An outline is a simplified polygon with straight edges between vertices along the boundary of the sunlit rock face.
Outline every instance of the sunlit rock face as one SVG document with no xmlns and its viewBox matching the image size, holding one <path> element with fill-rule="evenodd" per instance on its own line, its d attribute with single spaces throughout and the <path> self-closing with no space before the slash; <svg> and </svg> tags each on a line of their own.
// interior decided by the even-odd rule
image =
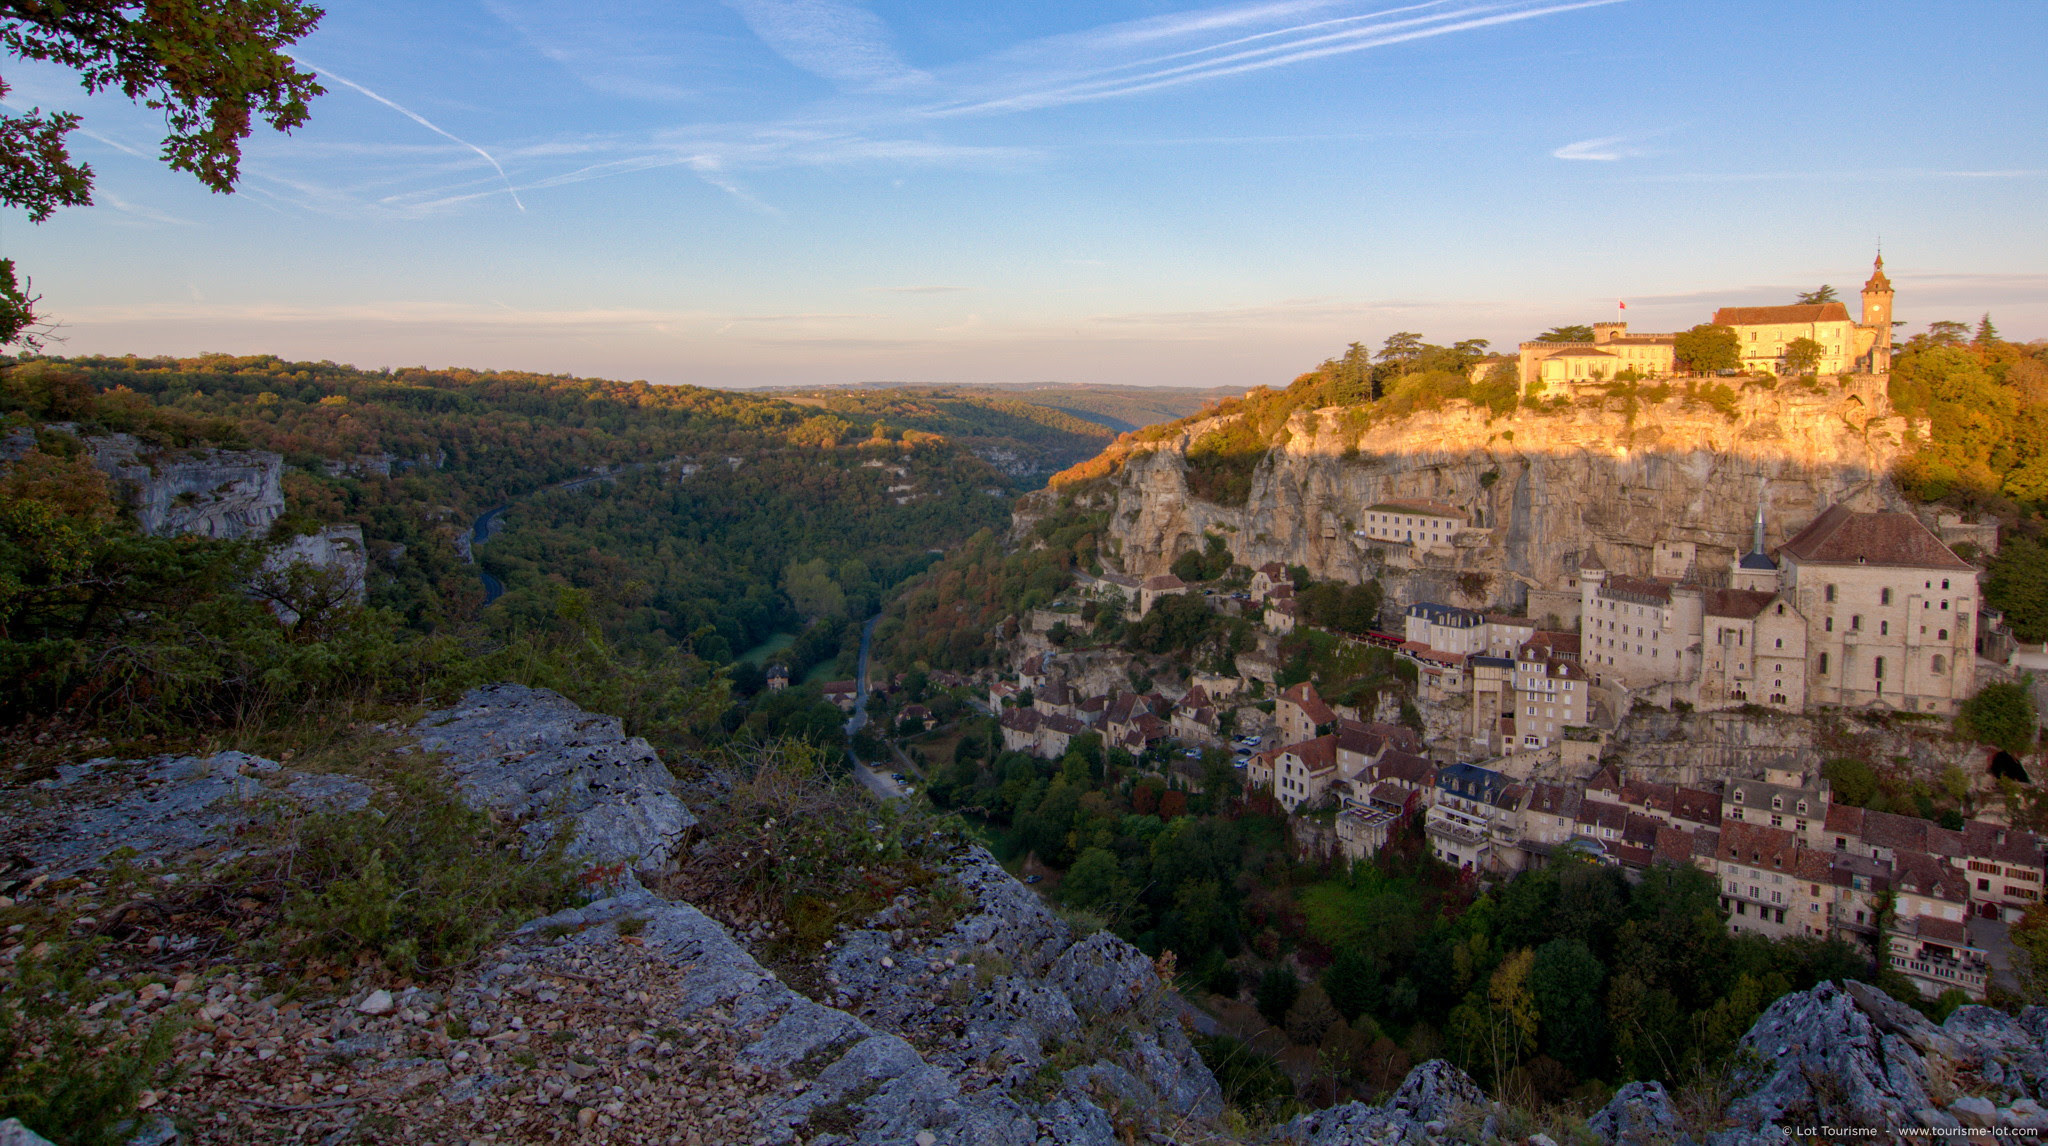
<svg viewBox="0 0 2048 1146">
<path fill-rule="evenodd" d="M 1769 546 L 1784 540 L 1830 504 L 1845 501 L 1865 510 L 1902 505 L 1887 475 L 1911 447 L 1915 429 L 1891 410 L 1881 377 L 1859 377 L 1849 384 L 1738 391 L 1733 415 L 1675 396 L 1628 411 L 1618 398 L 1541 414 L 1523 409 L 1503 418 L 1462 402 L 1365 427 L 1343 408 L 1296 411 L 1254 474 L 1245 506 L 1222 506 L 1195 497 L 1187 481 L 1187 448 L 1221 422 L 1197 422 L 1167 441 L 1128 445 L 1108 482 L 1110 552 L 1126 572 L 1140 577 L 1166 571 L 1177 555 L 1200 546 L 1205 532 L 1224 536 L 1236 561 L 1254 567 L 1269 561 L 1305 566 L 1320 579 L 1383 578 L 1394 604 L 1426 599 L 1481 608 L 1522 606 L 1530 589 L 1570 589 L 1582 556 L 1591 550 L 1614 572 L 1650 575 L 1658 542 L 1689 543 L 1697 570 L 1708 578 L 1725 572 L 1734 556 L 1748 549 L 1759 502 L 1764 506 Z M 1426 501 L 1458 509 L 1470 526 L 1446 543 L 1419 549 L 1364 537 L 1370 507 L 1389 501 Z"/>
<path fill-rule="evenodd" d="M 159 451 L 125 433 L 87 439 L 93 463 L 125 491 L 133 505 L 141 528 L 152 536 L 195 535 L 226 540 L 264 533 L 283 514 L 282 457 L 267 451 L 199 450 Z"/>
</svg>

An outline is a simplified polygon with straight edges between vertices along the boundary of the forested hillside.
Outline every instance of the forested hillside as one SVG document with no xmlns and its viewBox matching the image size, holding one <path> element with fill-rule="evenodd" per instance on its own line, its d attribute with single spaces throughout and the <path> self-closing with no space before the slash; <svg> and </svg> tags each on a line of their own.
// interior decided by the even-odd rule
<svg viewBox="0 0 2048 1146">
<path fill-rule="evenodd" d="M 581 697 L 682 738 L 720 734 L 726 663 L 772 636 L 805 634 L 790 653 L 800 663 L 835 660 L 855 619 L 940 550 L 1006 518 L 1010 481 L 945 437 L 878 418 L 862 424 L 772 398 L 693 388 L 499 372 L 363 371 L 331 364 L 214 356 L 196 359 L 47 359 L 15 365 L 0 376 L 0 430 L 27 452 L 5 470 L 5 519 L 0 529 L 0 657 L 9 723 L 53 720 L 126 736 L 274 727 L 323 705 L 420 698 L 493 673 L 567 685 Z M 281 453 L 285 514 L 264 538 L 145 537 L 120 494 L 88 460 L 89 444 L 112 432 L 136 434 L 146 457 L 219 447 Z M 361 525 L 369 552 L 369 608 L 312 608 L 312 587 L 299 587 L 300 621 L 282 629 L 249 593 L 270 544 L 335 523 Z M 474 551 L 506 592 L 489 610 L 478 571 L 462 555 L 474 517 L 500 505 L 500 534 Z"/>
<path fill-rule="evenodd" d="M 1046 476 L 1095 456 L 1119 433 L 1184 416 L 1233 391 L 1101 386 L 1043 386 L 1019 387 L 861 387 L 837 389 L 773 391 L 793 402 L 824 410 L 863 428 L 875 422 L 944 435 L 1029 486 L 1042 484 Z"/>
</svg>

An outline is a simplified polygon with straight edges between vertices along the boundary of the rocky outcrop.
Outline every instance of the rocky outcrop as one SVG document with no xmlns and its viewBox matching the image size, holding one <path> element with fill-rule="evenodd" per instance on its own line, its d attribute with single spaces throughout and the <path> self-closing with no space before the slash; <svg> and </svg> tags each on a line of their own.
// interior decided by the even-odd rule
<svg viewBox="0 0 2048 1146">
<path fill-rule="evenodd" d="M 276 761 L 232 750 L 208 756 L 165 757 L 146 761 L 103 759 L 59 767 L 57 776 L 33 785 L 35 796 L 10 812 L 18 849 L 27 863 L 22 875 L 59 877 L 98 867 L 117 848 L 133 849 L 138 859 L 173 859 L 233 839 L 237 827 L 248 821 L 253 807 L 266 800 L 280 799 L 310 807 L 354 809 L 364 806 L 371 792 L 362 782 L 338 775 L 287 770 Z"/>
<path fill-rule="evenodd" d="M 297 535 L 277 545 L 266 558 L 258 576 L 259 594 L 264 586 L 275 587 L 288 583 L 294 575 L 294 569 L 311 570 L 332 581 L 324 596 L 338 596 L 359 605 L 366 600 L 368 563 L 362 526 L 352 523 L 327 526 L 313 533 Z M 297 612 L 277 598 L 290 599 L 291 593 L 265 594 L 271 598 L 271 606 L 287 626 L 299 620 Z"/>
<path fill-rule="evenodd" d="M 697 821 L 681 800 L 679 784 L 647 740 L 626 736 L 620 718 L 588 713 L 555 692 L 512 684 L 498 684 L 472 690 L 456 706 L 430 714 L 413 730 L 421 750 L 441 753 L 466 802 L 520 822 L 537 846 L 553 839 L 557 830 L 567 832 L 567 854 L 597 865 L 624 864 L 639 876 L 651 878 L 672 871 L 682 837 Z"/>
<path fill-rule="evenodd" d="M 1726 1112 L 1731 1128 L 1710 1138 L 1710 1144 L 1731 1144 L 1783 1137 L 1777 1128 L 1788 1125 L 1857 1125 L 1894 1131 L 1906 1128 L 1958 1131 L 1966 1126 L 2048 1129 L 2041 1103 L 2048 1095 L 2048 1008 L 2030 1007 L 2017 1019 L 1981 1006 L 1960 1007 L 1941 1027 L 1868 985 L 1850 981 L 1840 986 L 1829 983 L 1776 1000 L 1740 1043 L 1754 1065 L 1750 1084 Z"/>
<path fill-rule="evenodd" d="M 1519 605 L 1529 589 L 1568 585 L 1588 548 L 1614 571 L 1646 575 L 1657 540 L 1692 542 L 1703 572 L 1718 573 L 1747 545 L 1760 496 L 1766 506 L 1769 542 L 1775 545 L 1833 502 L 1896 507 L 1899 499 L 1885 476 L 1910 445 L 1910 424 L 1892 414 L 1879 380 L 1860 377 L 1853 386 L 1741 391 L 1736 418 L 1677 398 L 1641 408 L 1631 417 L 1613 404 L 1495 418 L 1463 402 L 1362 429 L 1341 409 L 1297 410 L 1256 472 L 1244 507 L 1219 506 L 1192 496 L 1186 478 L 1188 447 L 1221 421 L 1194 422 L 1173 438 L 1154 443 L 1121 443 L 1111 453 L 1121 464 L 1108 480 L 1110 550 L 1128 574 L 1165 573 L 1176 555 L 1201 546 L 1205 532 L 1223 536 L 1237 562 L 1255 567 L 1269 561 L 1303 565 L 1318 577 L 1353 581 L 1379 575 L 1397 604 L 1427 599 L 1478 607 Z M 1477 528 L 1438 554 L 1415 556 L 1357 534 L 1369 506 L 1392 499 L 1428 500 L 1458 507 Z M 1020 522 L 1048 509 L 1048 496 L 1019 501 Z"/>
<path fill-rule="evenodd" d="M 284 513 L 281 455 L 262 451 L 200 450 L 177 451 L 154 449 L 128 433 L 85 439 L 93 463 L 127 493 L 143 531 L 154 536 L 194 534 L 214 538 L 239 538 L 263 533 Z"/>
</svg>

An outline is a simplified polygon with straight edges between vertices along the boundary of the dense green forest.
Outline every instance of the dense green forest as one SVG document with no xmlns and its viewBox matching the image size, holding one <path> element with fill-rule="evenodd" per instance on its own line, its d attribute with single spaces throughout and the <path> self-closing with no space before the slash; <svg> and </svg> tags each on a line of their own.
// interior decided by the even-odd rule
<svg viewBox="0 0 2048 1146">
<path fill-rule="evenodd" d="M 1614 867 L 1568 860 L 1486 890 L 1432 857 L 1416 822 L 1373 859 L 1355 864 L 1298 856 L 1289 834 L 1301 830 L 1264 794 L 1243 795 L 1222 752 L 1204 755 L 1192 786 L 1168 787 L 1161 760 L 1139 760 L 1083 735 L 1058 762 L 998 750 L 994 721 L 981 721 L 960 741 L 952 762 L 933 767 L 932 798 L 990 825 L 998 854 L 1062 871 L 1052 895 L 1081 918 L 1110 927 L 1152 954 L 1177 951 L 1184 990 L 1230 997 L 1249 991 L 1263 1017 L 1297 1046 L 1313 1048 L 1322 1101 L 1386 1092 L 1414 1062 L 1447 1054 L 1499 1093 L 1541 1103 L 1598 1096 L 1634 1078 L 1694 1079 L 1722 1067 L 1755 1017 L 1777 996 L 1827 978 L 1868 977 L 1866 957 L 1843 943 L 1730 934 L 1722 922 L 1714 876 L 1691 867 L 1659 866 L 1635 882 Z"/>
<path fill-rule="evenodd" d="M 282 727 L 297 710 L 421 699 L 493 672 L 560 684 L 686 742 L 733 728 L 722 698 L 736 679 L 743 694 L 760 684 L 759 666 L 721 667 L 776 634 L 801 634 L 785 655 L 801 670 L 841 660 L 858 618 L 946 547 L 1006 520 L 1011 482 L 942 435 L 874 419 L 861 424 L 773 398 L 693 388 L 498 372 L 407 370 L 375 373 L 332 364 L 211 356 L 195 359 L 44 359 L 13 365 L 0 375 L 0 433 L 28 432 L 26 451 L 0 478 L 0 663 L 8 724 L 55 720 L 127 735 L 193 735 L 207 730 Z M 283 455 L 286 513 L 267 538 L 232 541 L 141 536 L 117 492 L 85 458 L 88 438 L 131 432 L 149 449 L 260 448 Z M 252 593 L 268 542 L 336 522 L 361 524 L 370 550 L 369 608 L 323 598 L 319 584 L 283 585 L 301 617 L 281 628 Z M 506 589 L 493 607 L 458 546 L 478 512 L 503 504 L 502 532 L 475 552 Z"/>
</svg>

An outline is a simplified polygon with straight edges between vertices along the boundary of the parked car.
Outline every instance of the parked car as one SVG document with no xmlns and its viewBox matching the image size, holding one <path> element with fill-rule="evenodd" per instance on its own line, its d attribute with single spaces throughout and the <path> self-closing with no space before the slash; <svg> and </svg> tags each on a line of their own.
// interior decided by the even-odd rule
<svg viewBox="0 0 2048 1146">
<path fill-rule="evenodd" d="M 1041 878 L 1039 875 L 1033 874 L 1024 877 L 1023 882 L 1027 884 L 1036 884 L 1040 882 Z"/>
</svg>

